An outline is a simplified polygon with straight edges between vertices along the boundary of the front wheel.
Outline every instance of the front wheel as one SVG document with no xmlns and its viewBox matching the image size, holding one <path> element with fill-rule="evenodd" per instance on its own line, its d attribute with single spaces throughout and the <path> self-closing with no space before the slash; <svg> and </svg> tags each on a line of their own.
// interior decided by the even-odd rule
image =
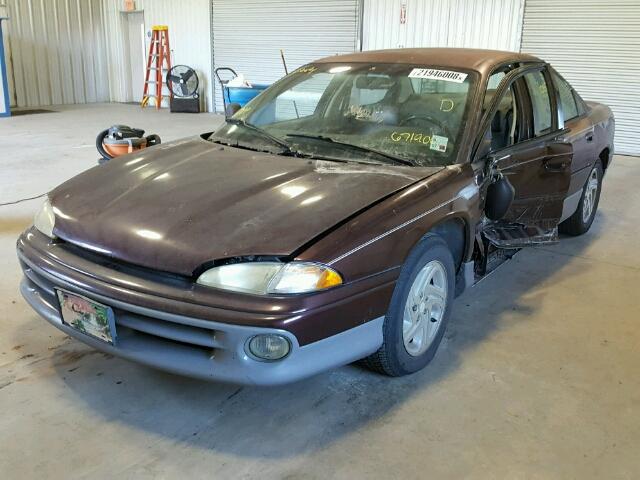
<svg viewBox="0 0 640 480">
<path fill-rule="evenodd" d="M 401 376 L 415 372 L 425 367 L 433 358 L 444 335 L 454 295 L 455 285 L 455 269 L 452 255 L 447 245 L 439 235 L 428 234 L 414 249 L 403 266 L 383 326 L 383 344 L 379 350 L 365 360 L 365 364 L 372 369 L 391 376 Z"/>
<path fill-rule="evenodd" d="M 576 211 L 572 216 L 559 225 L 559 230 L 563 233 L 576 236 L 586 233 L 590 228 L 593 222 L 598 207 L 602 183 L 603 171 L 601 160 L 597 160 L 592 169 L 585 185 L 584 185 L 580 202 Z"/>
</svg>

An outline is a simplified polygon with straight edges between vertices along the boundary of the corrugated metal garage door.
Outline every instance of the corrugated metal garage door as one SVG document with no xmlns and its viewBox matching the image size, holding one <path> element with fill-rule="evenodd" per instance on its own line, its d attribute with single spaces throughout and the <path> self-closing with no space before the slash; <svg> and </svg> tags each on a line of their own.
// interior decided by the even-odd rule
<svg viewBox="0 0 640 480">
<path fill-rule="evenodd" d="M 640 2 L 636 0 L 614 0 L 606 2 L 601 0 L 527 0 L 525 6 L 521 51 L 535 54 L 551 63 L 576 89 L 584 99 L 605 103 L 611 107 L 616 119 L 615 149 L 617 153 L 640 155 Z"/>
<path fill-rule="evenodd" d="M 228 66 L 245 75 L 251 83 L 272 83 L 284 75 L 279 49 L 284 49 L 289 71 L 320 57 L 351 52 L 358 49 L 358 31 L 359 15 L 358 0 L 298 0 L 294 2 L 283 0 L 212 0 L 213 56 L 215 67 Z M 215 84 L 216 110 L 222 111 L 222 102 L 219 85 Z"/>
</svg>

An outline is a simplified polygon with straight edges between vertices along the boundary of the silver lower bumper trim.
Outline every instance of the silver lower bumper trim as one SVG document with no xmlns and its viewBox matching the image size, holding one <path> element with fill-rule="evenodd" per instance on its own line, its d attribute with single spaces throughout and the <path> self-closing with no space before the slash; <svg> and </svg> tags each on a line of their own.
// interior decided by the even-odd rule
<svg viewBox="0 0 640 480">
<path fill-rule="evenodd" d="M 216 347 L 210 349 L 184 343 L 169 341 L 161 337 L 123 328 L 121 333 L 117 324 L 118 336 L 116 344 L 112 345 L 86 335 L 70 327 L 62 322 L 55 297 L 33 281 L 33 275 L 28 275 L 21 281 L 21 293 L 29 304 L 50 323 L 67 334 L 100 351 L 178 374 L 209 380 L 251 385 L 269 386 L 290 383 L 360 359 L 376 351 L 382 343 L 383 316 L 347 331 L 301 347 L 293 334 L 282 330 L 225 324 L 160 312 L 129 304 L 80 289 L 43 271 L 36 271 L 37 275 L 58 287 L 73 291 L 126 312 L 134 312 L 161 321 L 174 322 L 184 325 L 205 325 L 216 333 Z M 246 355 L 244 347 L 249 338 L 259 333 L 276 333 L 286 336 L 291 342 L 292 350 L 286 358 L 275 362 L 260 362 Z"/>
</svg>

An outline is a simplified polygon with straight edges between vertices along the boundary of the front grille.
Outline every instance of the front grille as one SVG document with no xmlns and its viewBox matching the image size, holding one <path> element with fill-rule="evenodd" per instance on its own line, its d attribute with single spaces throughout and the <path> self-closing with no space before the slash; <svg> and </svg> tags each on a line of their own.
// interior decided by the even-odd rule
<svg viewBox="0 0 640 480">
<path fill-rule="evenodd" d="M 106 255 L 95 252 L 71 243 L 57 238 L 56 243 L 56 247 L 73 255 L 109 269 L 142 279 L 161 283 L 169 286 L 187 289 L 191 287 L 193 282 L 191 278 L 173 273 L 160 271 L 126 262 Z"/>
<path fill-rule="evenodd" d="M 160 319 L 119 308 L 96 299 L 100 303 L 104 303 L 113 309 L 116 326 L 116 345 L 119 338 L 129 338 L 133 336 L 161 341 L 181 346 L 187 346 L 200 351 L 211 358 L 215 355 L 215 351 L 223 347 L 220 341 L 224 334 L 220 331 L 199 326 L 194 326 L 164 319 Z M 25 263 L 21 261 L 21 265 L 31 287 L 35 288 L 53 305 L 57 305 L 58 301 L 55 291 L 55 285 L 49 279 L 38 273 Z"/>
<path fill-rule="evenodd" d="M 191 346 L 207 349 L 212 349 L 219 348 L 220 344 L 216 336 L 218 332 L 212 329 L 208 329 L 186 325 L 129 312 L 120 309 L 114 308 L 114 312 L 116 321 L 116 327 L 119 334 L 122 327 L 141 333 L 158 337 Z"/>
</svg>

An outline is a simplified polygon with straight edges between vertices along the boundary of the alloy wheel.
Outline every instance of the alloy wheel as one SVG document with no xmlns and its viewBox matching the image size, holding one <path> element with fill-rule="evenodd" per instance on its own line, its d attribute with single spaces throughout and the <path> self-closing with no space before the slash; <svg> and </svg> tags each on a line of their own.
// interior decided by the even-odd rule
<svg viewBox="0 0 640 480">
<path fill-rule="evenodd" d="M 591 172 L 587 183 L 586 188 L 584 195 L 583 202 L 582 217 L 584 224 L 588 223 L 591 217 L 596 203 L 599 183 L 598 178 L 598 171 L 595 167 Z"/>
<path fill-rule="evenodd" d="M 445 311 L 447 299 L 447 275 L 444 265 L 436 259 L 428 263 L 420 270 L 411 287 L 405 305 L 403 317 L 403 343 L 408 354 L 412 356 L 418 356 L 424 353 L 430 346 L 440 328 Z"/>
</svg>

